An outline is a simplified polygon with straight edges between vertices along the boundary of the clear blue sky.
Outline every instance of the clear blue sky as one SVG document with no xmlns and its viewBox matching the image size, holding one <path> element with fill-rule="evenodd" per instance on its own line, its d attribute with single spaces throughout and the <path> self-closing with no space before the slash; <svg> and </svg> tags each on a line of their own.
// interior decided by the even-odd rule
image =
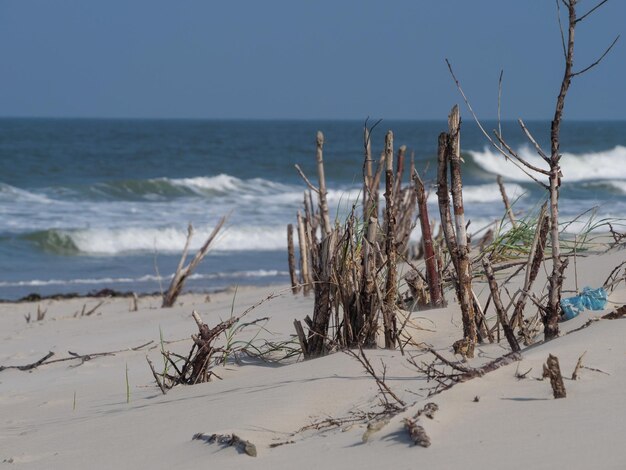
<svg viewBox="0 0 626 470">
<path fill-rule="evenodd" d="M 394 1 L 342 0 L 0 0 L 0 116 L 199 118 L 364 118 L 441 119 L 460 98 L 443 60 L 449 58 L 480 116 L 486 118 L 496 116 L 498 74 L 504 68 L 503 112 L 504 118 L 550 118 L 564 68 L 554 0 L 400 0 Z M 619 33 L 624 36 L 601 65 L 573 83 L 564 116 L 571 119 L 626 119 L 626 0 L 612 0 L 577 28 L 576 68 L 592 62 Z M 579 8 L 583 12 L 597 4 L 597 0 L 581 0 Z"/>
</svg>

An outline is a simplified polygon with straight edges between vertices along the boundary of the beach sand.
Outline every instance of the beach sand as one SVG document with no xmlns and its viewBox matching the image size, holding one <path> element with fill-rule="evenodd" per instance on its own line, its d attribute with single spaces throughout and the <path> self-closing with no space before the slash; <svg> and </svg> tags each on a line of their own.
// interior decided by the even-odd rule
<svg viewBox="0 0 626 470">
<path fill-rule="evenodd" d="M 586 312 L 561 325 L 563 336 L 545 344 L 537 344 L 522 350 L 522 360 L 428 398 L 428 392 L 436 386 L 406 360 L 421 353 L 412 346 L 403 351 L 369 350 L 365 352 L 377 372 L 386 366 L 386 383 L 409 407 L 363 443 L 366 422 L 349 423 L 349 418 L 381 410 L 377 385 L 355 358 L 341 352 L 308 362 L 293 358 L 280 365 L 250 359 L 214 368 L 221 379 L 193 386 L 178 386 L 161 395 L 145 359 L 147 354 L 158 369 L 162 368 L 160 334 L 168 343 L 165 348 L 185 355 L 196 327 L 190 313 L 196 309 L 210 326 L 230 317 L 233 298 L 235 315 L 274 292 L 281 295 L 258 306 L 246 316 L 246 321 L 269 316 L 265 329 L 246 327 L 237 340 L 262 339 L 278 341 L 294 338 L 293 321 L 312 314 L 313 298 L 293 294 L 282 286 L 232 290 L 210 295 L 186 294 L 170 309 L 161 309 L 159 297 L 140 297 L 138 311 L 130 311 L 130 298 L 109 298 L 92 316 L 73 316 L 94 306 L 102 299 L 43 300 L 39 305 L 48 311 L 43 321 L 26 323 L 24 314 L 36 315 L 38 303 L 0 304 L 0 365 L 24 365 L 38 360 L 50 351 L 55 353 L 51 360 L 70 357 L 70 353 L 87 354 L 124 350 L 115 354 L 45 364 L 29 372 L 9 368 L 0 372 L 0 467 L 41 469 L 234 468 L 444 468 L 568 468 L 626 468 L 626 447 L 619 444 L 626 433 L 626 409 L 623 404 L 626 381 L 626 319 L 600 320 L 567 335 L 591 320 L 626 303 L 626 290 L 622 284 L 610 297 L 606 311 Z M 452 361 L 451 344 L 462 336 L 460 310 L 453 300 L 447 308 L 413 313 L 412 335 L 416 342 L 428 344 Z M 578 285 L 600 286 L 616 265 L 626 259 L 626 250 L 577 259 Z M 431 401 L 440 407 L 433 419 L 422 422 L 433 444 L 427 448 L 412 446 L 402 423 Z M 233 433 L 255 444 L 258 456 L 251 457 L 231 448 L 192 439 L 195 433 Z M 548 353 L 559 357 L 568 398 L 554 400 L 548 379 L 540 380 Z M 504 337 L 500 344 L 481 344 L 469 365 L 477 367 L 509 352 Z M 578 381 L 569 379 L 579 357 L 586 352 Z M 573 266 L 571 262 L 565 288 L 574 288 Z M 347 418 L 338 426 L 323 427 L 331 419 Z M 476 286 L 484 302 L 488 293 L 482 284 Z M 415 360 L 430 363 L 434 357 L 422 354 Z M 524 379 L 516 377 L 516 372 L 527 373 Z"/>
</svg>

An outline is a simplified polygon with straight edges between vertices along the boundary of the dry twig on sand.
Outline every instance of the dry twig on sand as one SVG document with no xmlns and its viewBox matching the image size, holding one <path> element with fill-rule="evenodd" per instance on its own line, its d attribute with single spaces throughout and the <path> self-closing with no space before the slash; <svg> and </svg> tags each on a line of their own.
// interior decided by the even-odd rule
<svg viewBox="0 0 626 470">
<path fill-rule="evenodd" d="M 54 356 L 54 352 L 50 352 L 39 360 L 29 364 L 18 366 L 4 366 L 0 365 L 0 372 L 7 369 L 15 369 L 25 371 L 33 370 L 43 365 L 47 365 L 55 363 L 77 360 L 82 361 L 77 365 L 81 365 L 85 362 L 97 357 L 108 356 L 113 356 L 120 353 L 131 351 L 138 351 L 153 343 L 153 341 L 148 342 L 137 346 L 119 350 L 86 354 L 78 354 L 68 350 L 69 357 L 50 360 L 49 359 Z"/>
<path fill-rule="evenodd" d="M 382 376 L 378 375 L 361 347 L 358 348 L 359 354 L 353 351 L 348 349 L 343 352 L 358 360 L 364 368 L 368 374 L 374 378 L 384 401 L 385 408 L 398 409 L 398 405 L 402 409 L 406 408 L 406 403 L 397 396 L 389 387 L 385 382 L 386 368 L 385 364 L 383 363 L 383 369 Z M 387 397 L 388 396 L 393 398 L 397 404 L 391 403 Z"/>
</svg>

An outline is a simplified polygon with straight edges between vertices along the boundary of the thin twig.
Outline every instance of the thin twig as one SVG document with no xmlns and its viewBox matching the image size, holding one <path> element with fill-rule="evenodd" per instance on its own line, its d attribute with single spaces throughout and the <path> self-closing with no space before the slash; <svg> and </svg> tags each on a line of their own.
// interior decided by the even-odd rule
<svg viewBox="0 0 626 470">
<path fill-rule="evenodd" d="M 293 165 L 301 177 L 302 178 L 309 189 L 317 194 L 319 194 L 319 189 L 313 185 L 301 169 L 298 164 Z"/>
<path fill-rule="evenodd" d="M 597 60 L 588 66 L 581 70 L 577 72 L 572 72 L 571 76 L 572 78 L 579 75 L 583 74 L 599 64 L 604 58 L 611 50 L 620 38 L 620 35 L 618 35 L 611 44 Z"/>
</svg>

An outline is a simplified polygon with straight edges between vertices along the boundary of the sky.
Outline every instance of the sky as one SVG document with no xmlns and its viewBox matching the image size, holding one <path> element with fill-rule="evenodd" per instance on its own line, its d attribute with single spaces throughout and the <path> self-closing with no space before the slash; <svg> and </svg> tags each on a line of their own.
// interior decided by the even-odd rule
<svg viewBox="0 0 626 470">
<path fill-rule="evenodd" d="M 479 117 L 486 119 L 497 116 L 498 76 L 503 69 L 502 118 L 551 119 L 564 67 L 555 2 L 551 0 L 221 0 L 0 0 L 0 117 L 98 117 L 143 118 L 282 119 L 444 119 L 452 105 L 462 101 L 443 59 L 448 58 Z M 599 66 L 574 81 L 565 106 L 565 119 L 626 119 L 626 0 L 610 0 L 576 28 L 575 70 L 593 62 L 620 33 L 623 37 Z M 579 0 L 581 14 L 594 6 L 598 0 Z"/>
</svg>

